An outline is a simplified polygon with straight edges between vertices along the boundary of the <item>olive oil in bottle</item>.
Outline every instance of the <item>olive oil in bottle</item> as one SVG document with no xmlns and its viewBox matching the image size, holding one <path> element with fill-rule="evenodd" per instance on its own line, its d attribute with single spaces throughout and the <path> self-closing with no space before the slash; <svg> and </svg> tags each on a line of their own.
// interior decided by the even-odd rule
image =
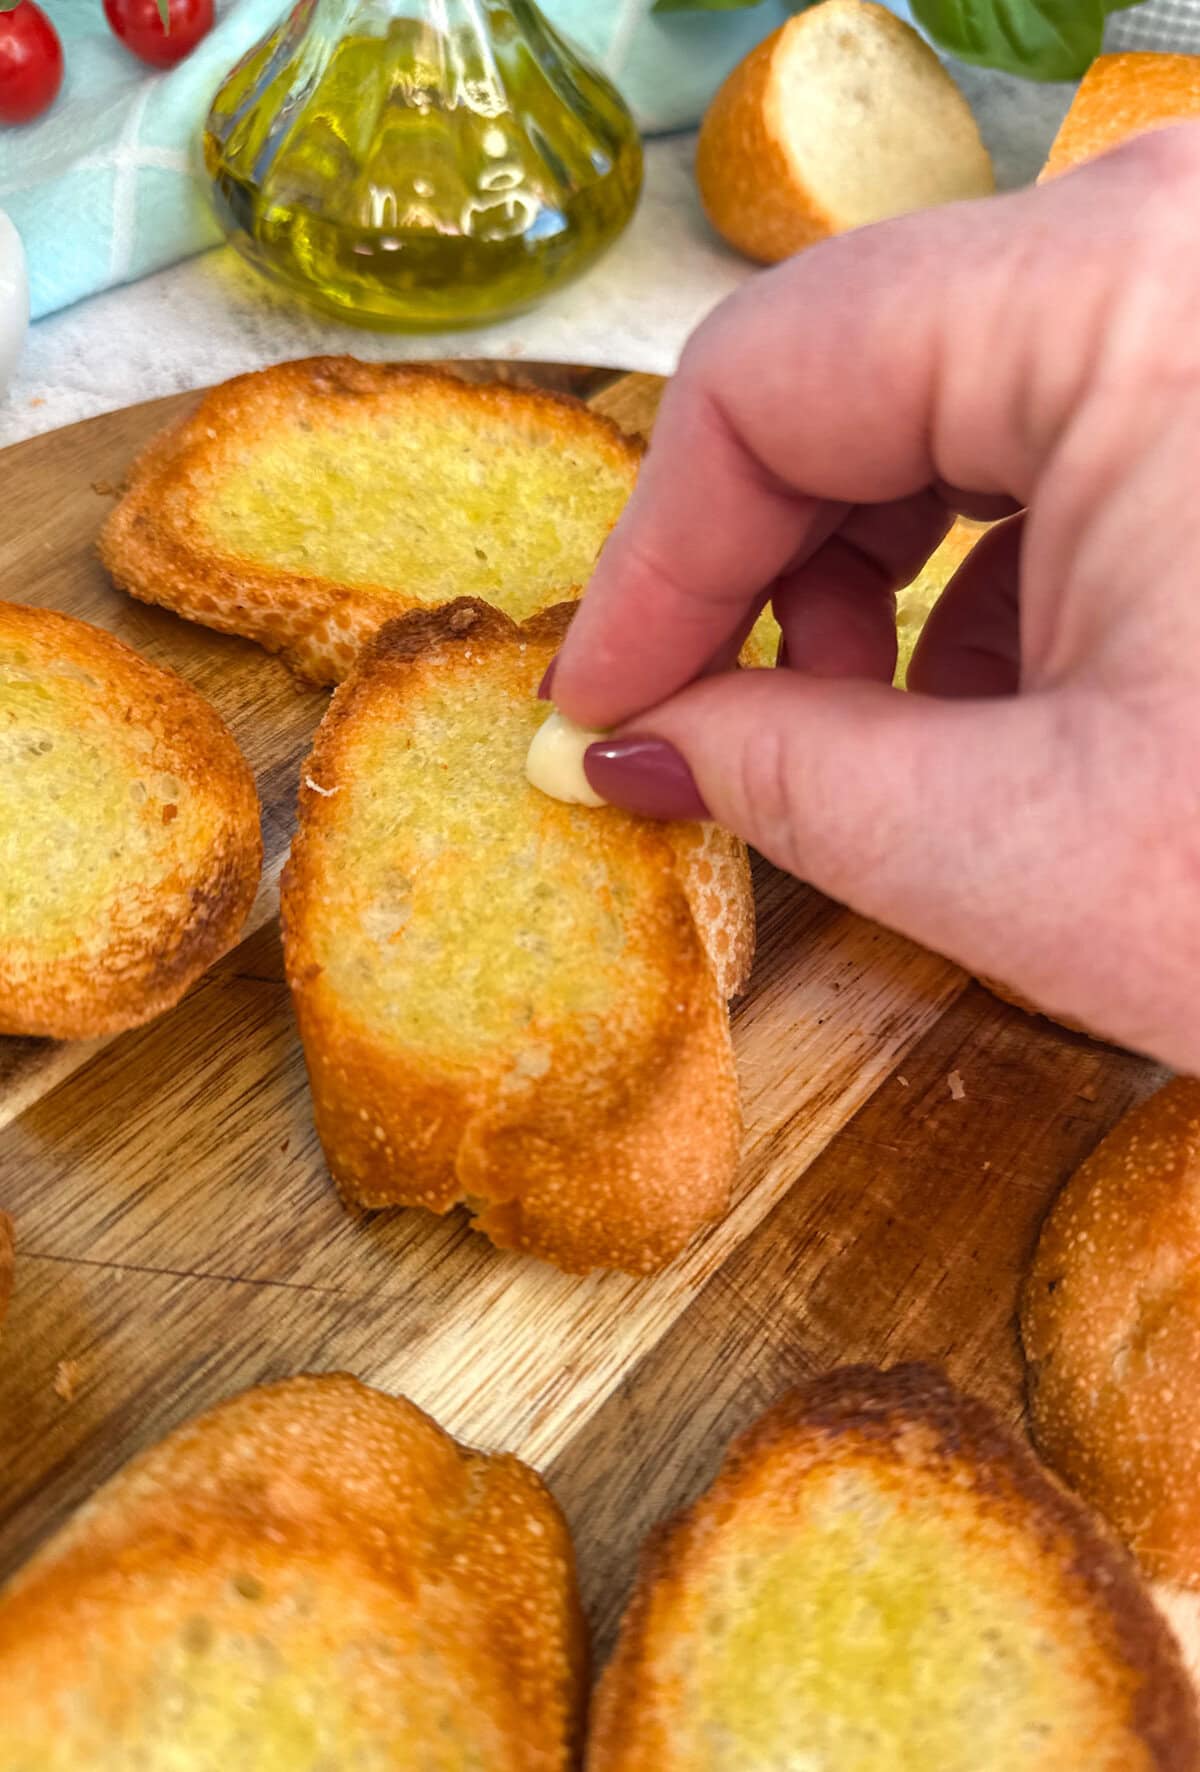
<svg viewBox="0 0 1200 1772">
<path fill-rule="evenodd" d="M 206 123 L 204 149 L 218 214 L 231 241 L 250 262 L 309 302 L 347 321 L 396 329 L 431 330 L 481 323 L 524 309 L 583 272 L 621 232 L 635 209 L 642 177 L 642 150 L 632 118 L 612 86 L 564 43 L 529 0 L 304 0 L 235 67 L 218 92 Z"/>
</svg>

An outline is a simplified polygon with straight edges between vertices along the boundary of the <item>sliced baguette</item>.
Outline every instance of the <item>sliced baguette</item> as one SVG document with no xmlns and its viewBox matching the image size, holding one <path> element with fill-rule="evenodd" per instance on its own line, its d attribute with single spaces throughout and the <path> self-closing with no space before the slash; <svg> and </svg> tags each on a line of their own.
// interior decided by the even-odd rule
<svg viewBox="0 0 1200 1772">
<path fill-rule="evenodd" d="M 416 608 L 439 607 L 464 594 L 477 596 L 519 619 L 579 593 L 634 483 L 643 448 L 608 419 L 567 397 L 495 384 L 480 386 L 425 367 L 365 363 L 347 357 L 300 360 L 236 378 L 204 394 L 194 414 L 149 445 L 101 536 L 100 553 L 117 586 L 204 625 L 249 637 L 283 656 L 297 673 L 320 684 L 341 681 L 361 643 L 385 621 Z"/>
<path fill-rule="evenodd" d="M 429 1772 L 562 1772 L 575 1765 L 583 1696 L 584 1638 L 569 1538 L 559 1511 L 537 1476 L 515 1459 L 466 1452 L 417 1408 L 340 1376 L 298 1378 L 242 1394 L 181 1428 L 114 1477 L 0 1593 L 0 1772 L 386 1772 L 417 1766 Z"/>
<path fill-rule="evenodd" d="M 82 1039 L 138 1025 L 172 1005 L 237 936 L 252 903 L 262 865 L 258 805 L 252 773 L 214 708 L 174 673 L 152 665 L 114 638 L 78 620 L 46 610 L 0 603 L 0 1032 Z"/>
<path fill-rule="evenodd" d="M 1068 1772 L 1193 1772 L 1200 1759 L 1194 1702 L 1173 1641 L 1125 1557 L 981 1405 L 957 1395 L 939 1373 L 911 1365 L 884 1373 L 854 1367 L 820 1377 L 784 1400 L 736 1443 L 711 1490 L 652 1541 L 592 1715 L 588 1772 Z"/>
<path fill-rule="evenodd" d="M 1042 1230 L 1022 1299 L 1021 1323 L 1034 1436 L 1043 1455 L 1121 1532 L 1149 1576 L 1200 1590 L 1200 1178 L 1200 1081 L 1177 1078 L 1124 1116 L 1062 1189 Z"/>
<path fill-rule="evenodd" d="M 521 627 L 481 603 L 463 600 L 440 612 L 412 615 L 383 629 L 334 698 L 303 776 L 299 829 L 281 887 L 285 953 L 324 1151 L 343 1197 L 365 1206 L 416 1205 L 441 1213 L 465 1202 L 493 1242 L 530 1251 L 573 1271 L 599 1266 L 652 1271 L 725 1209 L 739 1144 L 740 1120 L 725 998 L 743 986 L 753 946 L 753 914 L 744 848 L 711 826 L 660 827 L 609 808 L 592 810 L 551 800 L 527 784 L 523 769 L 531 736 L 550 709 L 535 699 L 538 682 L 566 631 L 573 606 L 549 610 Z"/>
<path fill-rule="evenodd" d="M 827 0 L 802 12 L 766 39 L 728 77 L 705 116 L 698 140 L 696 172 L 701 201 L 713 226 L 735 248 L 760 262 L 776 262 L 828 236 L 909 211 L 994 191 L 992 165 L 967 103 L 936 55 L 911 26 L 869 0 Z"/>
</svg>

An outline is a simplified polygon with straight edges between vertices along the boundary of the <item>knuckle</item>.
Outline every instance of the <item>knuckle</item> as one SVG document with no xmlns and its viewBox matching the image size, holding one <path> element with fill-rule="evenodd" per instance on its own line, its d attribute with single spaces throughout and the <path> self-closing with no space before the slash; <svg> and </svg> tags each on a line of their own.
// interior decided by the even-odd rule
<svg viewBox="0 0 1200 1772">
<path fill-rule="evenodd" d="M 1136 164 L 1161 194 L 1166 195 L 1181 188 L 1192 189 L 1200 184 L 1200 122 L 1181 122 L 1152 129 L 1128 144 L 1123 151 L 1131 163 Z"/>
</svg>

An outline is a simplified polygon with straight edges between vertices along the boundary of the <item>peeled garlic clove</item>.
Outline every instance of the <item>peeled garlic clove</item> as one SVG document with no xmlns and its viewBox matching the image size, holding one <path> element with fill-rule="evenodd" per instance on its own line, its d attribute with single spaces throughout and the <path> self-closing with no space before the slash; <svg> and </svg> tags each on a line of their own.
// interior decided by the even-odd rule
<svg viewBox="0 0 1200 1772">
<path fill-rule="evenodd" d="M 607 803 L 593 789 L 586 776 L 583 761 L 588 746 L 605 736 L 602 732 L 589 730 L 576 725 L 557 711 L 552 711 L 533 737 L 526 759 L 525 772 L 530 784 L 550 797 L 567 803 L 598 807 Z"/>
</svg>

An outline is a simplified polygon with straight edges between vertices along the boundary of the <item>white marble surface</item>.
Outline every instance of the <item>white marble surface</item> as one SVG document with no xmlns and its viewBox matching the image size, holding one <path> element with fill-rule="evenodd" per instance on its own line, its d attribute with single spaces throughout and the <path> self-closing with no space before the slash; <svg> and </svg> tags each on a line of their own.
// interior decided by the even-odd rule
<svg viewBox="0 0 1200 1772">
<path fill-rule="evenodd" d="M 691 329 L 717 302 L 755 272 L 710 234 L 699 208 L 690 172 L 695 138 L 682 136 L 654 141 L 648 145 L 646 191 L 637 216 L 623 239 L 587 277 L 529 314 L 492 328 L 438 335 L 383 335 L 329 322 L 281 299 L 225 249 L 205 254 L 141 281 L 96 297 L 33 326 L 8 396 L 0 406 L 0 445 L 157 395 L 189 389 L 281 358 L 342 350 L 370 358 L 480 355 L 553 359 L 668 372 Z M 993 153 L 1001 185 L 1017 185 L 1036 175 L 1070 92 L 958 69 Z"/>
</svg>

